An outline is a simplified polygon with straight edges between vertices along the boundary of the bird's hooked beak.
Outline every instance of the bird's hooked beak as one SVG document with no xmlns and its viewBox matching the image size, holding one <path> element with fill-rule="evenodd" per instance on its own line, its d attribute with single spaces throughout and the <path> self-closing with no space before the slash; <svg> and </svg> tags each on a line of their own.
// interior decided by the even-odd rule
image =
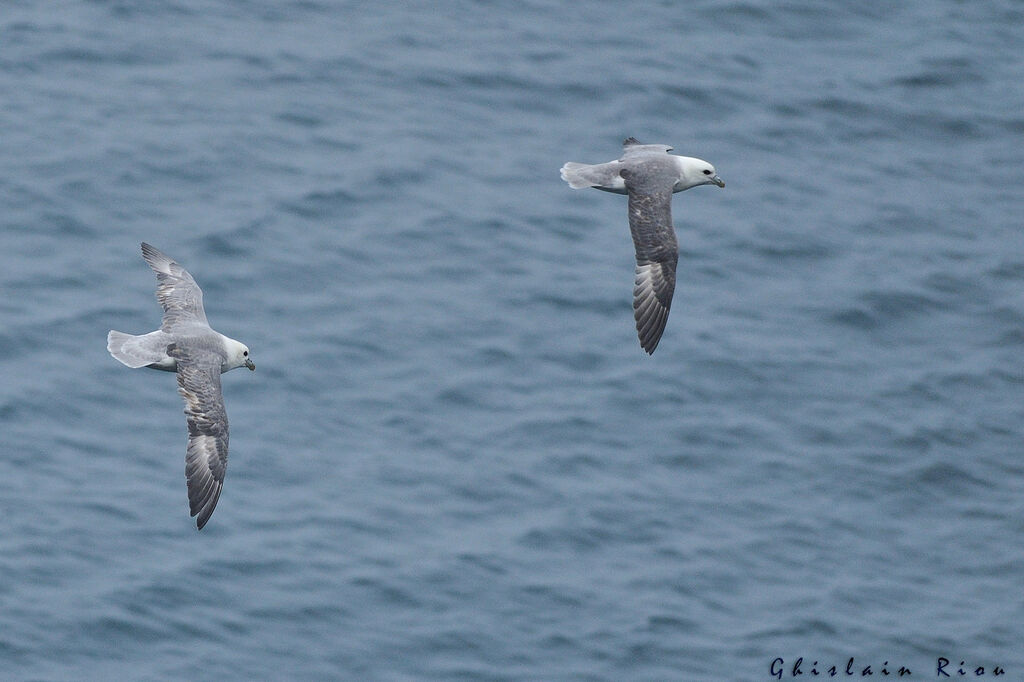
<svg viewBox="0 0 1024 682">
<path fill-rule="evenodd" d="M 247 358 L 245 362 L 245 366 L 252 371 L 256 370 L 255 369 L 255 366 L 251 359 Z"/>
<path fill-rule="evenodd" d="M 725 186 L 725 182 L 716 174 L 709 180 L 713 183 L 722 188 L 726 187 Z"/>
</svg>

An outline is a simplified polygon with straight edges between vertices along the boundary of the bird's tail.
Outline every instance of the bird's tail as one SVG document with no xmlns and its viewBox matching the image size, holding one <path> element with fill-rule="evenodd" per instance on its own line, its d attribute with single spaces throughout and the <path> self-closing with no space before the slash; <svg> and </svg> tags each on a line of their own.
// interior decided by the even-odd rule
<svg viewBox="0 0 1024 682">
<path fill-rule="evenodd" d="M 107 349 L 114 358 L 131 368 L 140 368 L 164 360 L 164 354 L 155 350 L 146 343 L 148 335 L 136 336 L 112 330 L 108 334 Z"/>
<path fill-rule="evenodd" d="M 591 168 L 591 165 L 574 162 L 566 162 L 560 170 L 561 178 L 569 184 L 571 188 L 578 189 L 594 186 L 595 182 L 588 178 L 587 169 Z"/>
<path fill-rule="evenodd" d="M 620 174 L 622 164 L 618 161 L 591 165 L 575 162 L 568 162 L 564 164 L 560 171 L 562 179 L 566 181 L 573 189 L 592 187 L 616 193 L 626 194 L 624 181 Z"/>
</svg>

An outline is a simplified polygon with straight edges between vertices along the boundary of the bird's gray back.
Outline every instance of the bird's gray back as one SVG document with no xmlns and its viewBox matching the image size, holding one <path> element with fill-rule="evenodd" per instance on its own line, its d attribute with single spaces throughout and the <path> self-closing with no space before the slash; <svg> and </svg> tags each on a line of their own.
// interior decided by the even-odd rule
<svg viewBox="0 0 1024 682">
<path fill-rule="evenodd" d="M 620 173 L 624 179 L 628 191 L 643 193 L 657 193 L 666 187 L 673 188 L 679 176 L 678 166 L 673 156 L 662 153 L 645 153 L 629 157 L 625 157 L 621 160 L 622 166 Z"/>
<path fill-rule="evenodd" d="M 182 322 L 175 327 L 168 337 L 182 352 L 191 358 L 216 359 L 218 368 L 228 360 L 228 354 L 221 335 L 207 325 L 197 322 Z"/>
</svg>

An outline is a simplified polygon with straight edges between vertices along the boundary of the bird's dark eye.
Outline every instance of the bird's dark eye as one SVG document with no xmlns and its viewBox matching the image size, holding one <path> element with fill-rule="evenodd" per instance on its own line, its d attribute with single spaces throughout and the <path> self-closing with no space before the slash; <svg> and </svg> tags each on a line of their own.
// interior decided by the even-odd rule
<svg viewBox="0 0 1024 682">
<path fill-rule="evenodd" d="M 246 350 L 247 351 L 243 351 L 243 356 L 246 356 L 246 358 L 249 354 L 250 353 Z"/>
<path fill-rule="evenodd" d="M 713 173 L 709 170 L 706 169 L 702 171 L 704 175 L 710 175 Z"/>
</svg>

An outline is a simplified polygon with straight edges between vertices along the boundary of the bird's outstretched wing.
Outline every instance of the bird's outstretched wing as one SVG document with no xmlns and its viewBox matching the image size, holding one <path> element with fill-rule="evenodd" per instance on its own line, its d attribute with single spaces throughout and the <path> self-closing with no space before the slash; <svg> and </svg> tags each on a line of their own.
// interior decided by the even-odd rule
<svg viewBox="0 0 1024 682">
<path fill-rule="evenodd" d="M 168 355 L 176 359 L 179 392 L 184 399 L 188 430 L 188 440 L 185 471 L 191 515 L 196 517 L 197 528 L 202 529 L 212 515 L 221 494 L 227 464 L 229 435 L 228 420 L 224 404 L 220 379 L 223 356 L 211 349 L 186 348 L 176 343 L 168 346 Z"/>
<path fill-rule="evenodd" d="M 638 335 L 642 347 L 649 355 L 654 352 L 665 329 L 674 292 L 678 257 L 678 246 L 671 215 L 672 181 L 664 179 L 661 174 L 651 174 L 623 171 L 628 195 L 629 222 L 636 253 L 636 264 L 633 308 Z"/>
<path fill-rule="evenodd" d="M 156 296 L 164 311 L 162 326 L 162 331 L 169 332 L 177 325 L 197 322 L 208 325 L 203 306 L 203 297 L 201 289 L 190 274 L 176 262 L 146 242 L 141 245 L 143 257 L 156 274 L 158 281 Z"/>
<path fill-rule="evenodd" d="M 641 142 L 634 137 L 628 137 L 623 142 L 623 159 L 632 156 L 651 153 L 666 153 L 674 148 L 670 146 L 662 144 L 646 144 Z"/>
</svg>

